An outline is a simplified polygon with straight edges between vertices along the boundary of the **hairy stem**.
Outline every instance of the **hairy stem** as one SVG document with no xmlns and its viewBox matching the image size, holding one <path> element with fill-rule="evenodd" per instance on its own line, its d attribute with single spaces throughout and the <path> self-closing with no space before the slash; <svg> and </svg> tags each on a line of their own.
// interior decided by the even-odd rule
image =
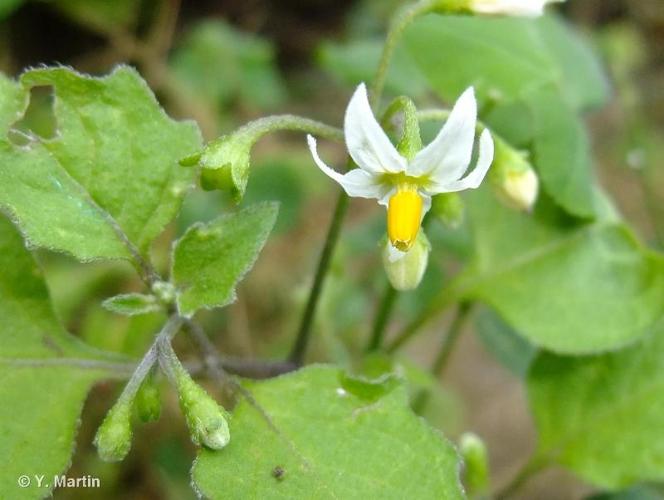
<svg viewBox="0 0 664 500">
<path fill-rule="evenodd" d="M 170 317 L 162 329 L 156 337 L 152 345 L 138 365 L 119 397 L 119 401 L 130 401 L 133 399 L 145 378 L 158 358 L 159 344 L 165 341 L 170 342 L 173 337 L 179 330 L 182 325 L 183 321 L 179 316 L 175 315 Z"/>
<path fill-rule="evenodd" d="M 339 237 L 344 217 L 347 211 L 349 202 L 348 197 L 343 191 L 340 191 L 337 200 L 334 212 L 332 219 L 321 254 L 318 265 L 302 318 L 294 346 L 288 358 L 290 362 L 300 366 L 303 363 L 304 357 L 311 333 L 313 321 L 318 301 L 332 260 L 333 252 Z"/>
<path fill-rule="evenodd" d="M 291 114 L 286 114 L 282 115 L 274 115 L 265 117 L 249 122 L 232 133 L 235 135 L 246 135 L 254 142 L 267 133 L 284 130 L 304 132 L 324 138 L 336 141 L 342 142 L 344 138 L 343 131 L 339 128 L 324 123 L 319 121 Z"/>
</svg>

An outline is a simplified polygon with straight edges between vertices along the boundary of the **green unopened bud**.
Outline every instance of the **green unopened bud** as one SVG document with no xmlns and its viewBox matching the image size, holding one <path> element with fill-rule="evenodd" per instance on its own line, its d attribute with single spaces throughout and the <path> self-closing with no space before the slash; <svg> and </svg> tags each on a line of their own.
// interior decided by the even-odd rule
<svg viewBox="0 0 664 500">
<path fill-rule="evenodd" d="M 465 207 L 461 196 L 457 193 L 443 193 L 433 197 L 431 211 L 432 215 L 442 222 L 445 225 L 451 228 L 456 228 L 463 222 Z"/>
<path fill-rule="evenodd" d="M 161 397 L 156 378 L 152 372 L 142 383 L 134 399 L 134 407 L 139 418 L 144 422 L 155 421 L 159 419 L 161 412 Z"/>
<path fill-rule="evenodd" d="M 396 290 L 403 291 L 415 289 L 421 281 L 428 263 L 428 258 L 431 246 L 427 238 L 422 230 L 420 230 L 415 242 L 407 252 L 402 252 L 393 247 L 387 239 L 385 242 L 382 257 L 384 267 L 389 280 L 391 284 Z"/>
<path fill-rule="evenodd" d="M 99 428 L 95 437 L 94 442 L 99 455 L 102 460 L 110 462 L 121 461 L 127 454 L 131 447 L 132 432 L 131 423 L 131 401 L 118 401 L 109 411 Z"/>
<path fill-rule="evenodd" d="M 183 369 L 177 373 L 177 383 L 180 405 L 190 431 L 193 442 L 198 445 L 202 445 L 215 450 L 221 449 L 227 445 L 230 440 L 230 433 L 227 420 L 227 413 L 204 389 L 194 382 Z"/>
<path fill-rule="evenodd" d="M 175 286 L 171 283 L 164 281 L 156 281 L 152 286 L 152 291 L 160 302 L 164 304 L 171 304 L 175 301 L 176 295 L 176 291 Z"/>
<path fill-rule="evenodd" d="M 499 197 L 504 203 L 513 208 L 524 211 L 530 211 L 533 207 L 538 196 L 539 184 L 538 178 L 527 158 L 526 154 L 513 148 L 501 140 L 496 140 L 495 145 L 495 152 L 494 161 L 491 173 L 491 180 Z"/>
<path fill-rule="evenodd" d="M 198 163 L 201 167 L 201 186 L 206 190 L 229 190 L 238 202 L 241 199 L 245 191 L 250 169 L 250 155 L 251 149 L 257 137 L 253 129 L 245 127 L 232 134 L 223 136 L 210 143 L 201 154 L 183 159 L 180 163 L 183 166 L 192 166 Z"/>
<path fill-rule="evenodd" d="M 401 137 L 397 144 L 397 149 L 401 155 L 410 161 L 422 148 L 422 143 L 420 133 L 419 121 L 417 115 L 417 110 L 412 100 L 404 95 L 395 99 L 390 105 L 384 114 L 388 117 L 401 110 L 403 116 L 403 120 Z"/>
<path fill-rule="evenodd" d="M 484 442 L 475 433 L 466 433 L 461 436 L 459 445 L 461 454 L 465 465 L 465 484 L 469 498 L 485 498 L 489 491 L 489 481 L 487 451 Z"/>
</svg>

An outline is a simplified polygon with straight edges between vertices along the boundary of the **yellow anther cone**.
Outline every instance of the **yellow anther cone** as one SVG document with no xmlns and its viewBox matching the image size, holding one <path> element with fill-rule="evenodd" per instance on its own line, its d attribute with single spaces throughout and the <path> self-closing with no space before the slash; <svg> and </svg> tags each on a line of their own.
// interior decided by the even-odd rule
<svg viewBox="0 0 664 500">
<path fill-rule="evenodd" d="M 403 186 L 398 188 L 397 192 L 390 198 L 388 206 L 387 217 L 388 236 L 393 246 L 399 250 L 404 252 L 409 250 L 415 241 L 419 230 L 422 216 L 423 200 L 415 187 L 407 186 Z"/>
</svg>

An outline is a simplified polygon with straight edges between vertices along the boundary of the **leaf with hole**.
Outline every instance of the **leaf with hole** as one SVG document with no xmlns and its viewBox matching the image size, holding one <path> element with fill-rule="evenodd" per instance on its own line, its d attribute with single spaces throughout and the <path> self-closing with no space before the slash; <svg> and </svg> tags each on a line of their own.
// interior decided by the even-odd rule
<svg viewBox="0 0 664 500">
<path fill-rule="evenodd" d="M 200 148 L 200 137 L 196 126 L 190 123 L 175 122 L 168 118 L 145 83 L 133 69 L 120 67 L 104 78 L 92 78 L 65 68 L 47 68 L 28 71 L 19 78 L 25 94 L 35 86 L 51 86 L 54 92 L 54 111 L 58 131 L 51 140 L 35 137 L 26 144 L 18 146 L 5 137 L 0 138 L 0 206 L 17 224 L 31 245 L 68 253 L 83 261 L 103 258 L 136 260 L 134 253 L 146 253 L 151 243 L 178 212 L 182 199 L 193 183 L 193 171 L 178 167 L 178 159 Z M 0 108 L 16 110 L 16 96 L 1 95 Z M 6 117 L 15 114 L 0 112 Z"/>
</svg>

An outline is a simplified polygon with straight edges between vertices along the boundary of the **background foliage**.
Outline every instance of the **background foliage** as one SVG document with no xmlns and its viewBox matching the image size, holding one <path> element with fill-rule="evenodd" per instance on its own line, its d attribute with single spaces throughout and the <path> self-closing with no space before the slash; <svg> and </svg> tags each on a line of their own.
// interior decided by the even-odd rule
<svg viewBox="0 0 664 500">
<path fill-rule="evenodd" d="M 407 93 L 422 109 L 451 103 L 470 83 L 476 87 L 482 119 L 512 145 L 528 152 L 542 182 L 542 193 L 533 214 L 518 213 L 501 205 L 488 185 L 465 197 L 466 217 L 454 230 L 434 220 L 427 230 L 435 250 L 421 287 L 396 298 L 386 346 L 410 329 L 418 335 L 397 354 L 364 353 L 385 284 L 377 243 L 384 233 L 384 213 L 368 202 L 353 200 L 322 296 L 306 361 L 330 363 L 364 376 L 355 377 L 336 367 L 312 366 L 280 378 L 247 384 L 278 430 L 244 400 L 231 421 L 232 442 L 222 453 L 193 449 L 174 395 L 163 383 L 164 411 L 158 423 L 136 427 L 132 451 L 122 464 L 101 463 L 91 443 L 96 429 L 115 399 L 131 360 L 142 356 L 166 318 L 148 299 L 134 294 L 109 302 L 111 296 L 141 292 L 141 259 L 151 257 L 162 276 L 171 271 L 176 285 L 189 287 L 176 302 L 183 315 L 195 313 L 224 355 L 281 360 L 290 351 L 333 205 L 335 187 L 314 168 L 301 134 L 266 136 L 255 149 L 242 209 L 235 213 L 233 193 L 195 191 L 195 172 L 176 163 L 219 135 L 265 114 L 294 112 L 338 125 L 351 88 L 374 75 L 393 1 L 275 2 L 78 1 L 0 1 L 0 181 L 0 270 L 0 456 L 14 458 L 0 477 L 0 493 L 15 492 L 20 473 L 56 474 L 71 465 L 68 475 L 101 477 L 100 497 L 194 498 L 189 475 L 192 459 L 195 487 L 209 497 L 229 496 L 312 493 L 321 498 L 378 495 L 404 488 L 443 498 L 462 496 L 455 446 L 462 431 L 473 430 L 488 444 L 492 485 L 503 485 L 532 456 L 526 469 L 548 468 L 519 491 L 522 498 L 655 498 L 664 479 L 661 402 L 664 276 L 664 180 L 662 172 L 664 15 L 658 0 L 640 2 L 571 0 L 555 15 L 535 21 L 426 15 L 409 28 L 397 50 L 387 79 L 386 98 Z M 459 303 L 477 303 L 443 374 L 434 358 Z M 184 360 L 197 358 L 185 338 L 175 343 Z M 210 381 L 208 391 L 230 406 L 229 394 Z M 93 79 L 62 68 L 39 68 L 62 63 L 103 78 Z M 81 491 L 61 489 L 55 498 L 81 498 Z M 29 497 L 47 493 L 33 488 L 20 492 Z M 423 127 L 427 140 L 439 125 Z M 429 422 L 415 418 L 409 404 Z M 30 245 L 26 251 L 17 227 Z"/>
</svg>

